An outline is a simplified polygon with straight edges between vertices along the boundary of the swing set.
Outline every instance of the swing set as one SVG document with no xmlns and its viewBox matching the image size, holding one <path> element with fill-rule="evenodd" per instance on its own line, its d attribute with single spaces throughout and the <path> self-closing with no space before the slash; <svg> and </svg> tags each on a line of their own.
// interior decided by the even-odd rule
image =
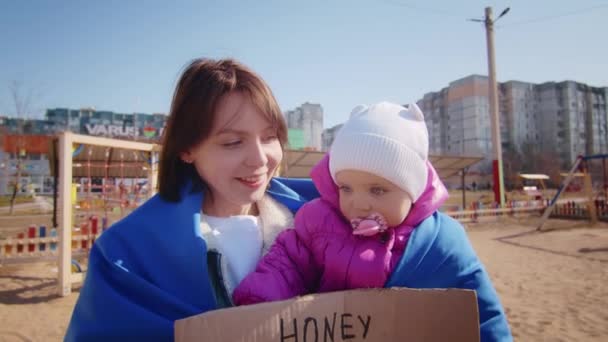
<svg viewBox="0 0 608 342">
<path fill-rule="evenodd" d="M 65 296 L 72 292 L 72 284 L 83 282 L 83 273 L 72 273 L 73 239 L 78 236 L 83 248 L 90 248 L 95 240 L 111 223 L 127 214 L 155 192 L 160 146 L 155 144 L 105 138 L 63 132 L 53 141 L 51 165 L 55 180 L 53 224 L 57 229 L 59 246 L 59 259 L 58 290 L 60 295 Z M 97 229 L 99 216 L 101 219 L 101 229 Z"/>
<path fill-rule="evenodd" d="M 604 216 L 605 212 L 606 202 L 608 199 L 608 187 L 606 169 L 606 158 L 608 158 L 608 154 L 596 154 L 598 155 L 580 156 L 577 157 L 555 195 L 550 201 L 542 216 L 539 224 L 536 229 L 540 231 L 546 230 L 545 225 L 555 208 L 561 195 L 562 195 L 576 177 L 579 176 L 583 178 L 583 202 L 586 204 L 584 210 L 592 225 L 595 225 L 598 221 L 598 211 L 600 212 L 600 216 Z M 601 161 L 602 165 L 602 173 L 603 185 L 599 191 L 594 192 L 593 188 L 592 171 L 591 165 L 593 161 Z"/>
</svg>

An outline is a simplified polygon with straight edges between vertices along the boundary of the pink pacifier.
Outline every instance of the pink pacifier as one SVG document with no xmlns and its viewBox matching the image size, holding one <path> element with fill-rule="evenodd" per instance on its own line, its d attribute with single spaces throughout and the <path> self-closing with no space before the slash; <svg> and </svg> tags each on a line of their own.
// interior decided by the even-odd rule
<svg viewBox="0 0 608 342">
<path fill-rule="evenodd" d="M 351 225 L 353 229 L 353 235 L 371 236 L 386 231 L 388 228 L 386 221 L 383 216 L 377 213 L 373 213 L 365 218 L 359 218 L 351 220 Z"/>
</svg>

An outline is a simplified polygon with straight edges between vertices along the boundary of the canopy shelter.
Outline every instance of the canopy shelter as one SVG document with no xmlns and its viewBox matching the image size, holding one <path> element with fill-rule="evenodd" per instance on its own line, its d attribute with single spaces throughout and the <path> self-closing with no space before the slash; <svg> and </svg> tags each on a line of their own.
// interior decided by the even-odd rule
<svg viewBox="0 0 608 342">
<path fill-rule="evenodd" d="M 581 172 L 573 172 L 572 175 L 574 177 L 583 177 L 585 174 Z M 569 174 L 570 173 L 562 172 L 560 174 L 561 177 L 566 178 Z"/>
<path fill-rule="evenodd" d="M 282 163 L 280 175 L 284 177 L 297 178 L 309 178 L 312 169 L 323 157 L 327 153 L 318 151 L 292 150 L 287 150 L 284 156 L 283 165 Z"/>
<path fill-rule="evenodd" d="M 285 155 L 283 168 L 281 174 L 282 176 L 296 178 L 306 178 L 310 177 L 310 171 L 324 156 L 326 152 L 294 150 L 288 150 Z M 463 156 L 432 155 L 428 156 L 432 164 L 442 179 L 458 174 L 460 171 L 465 170 L 472 165 L 484 159 L 483 157 Z"/>
<path fill-rule="evenodd" d="M 484 159 L 484 157 L 474 156 L 459 156 L 437 155 L 429 155 L 429 159 L 431 163 L 436 170 L 440 178 L 443 179 L 457 174 L 462 171 L 465 171 L 471 166 L 475 164 Z"/>
<path fill-rule="evenodd" d="M 93 145 L 89 144 L 75 143 L 72 147 L 72 176 L 79 178 L 85 177 L 96 178 L 147 178 L 151 165 L 151 155 L 152 151 L 145 151 L 129 149 L 122 147 L 116 147 Z M 53 163 L 56 159 L 56 148 L 52 147 L 49 160 Z M 153 151 L 159 150 L 158 145 L 154 145 Z M 51 172 L 53 175 L 54 167 L 51 167 Z M 117 141 L 113 139 L 107 139 L 109 141 Z M 98 139 L 105 139 L 107 138 L 95 138 Z"/>
<path fill-rule="evenodd" d="M 541 187 L 544 191 L 546 188 L 545 184 L 545 180 L 549 180 L 550 178 L 548 175 L 544 174 L 519 174 L 519 176 L 525 180 L 532 182 L 539 182 L 541 186 Z M 531 184 L 527 184 L 525 185 L 529 185 Z M 526 187 L 524 187 L 525 191 Z"/>
<path fill-rule="evenodd" d="M 73 166 L 73 177 L 147 178 L 151 160 L 151 152 L 105 146 L 82 144 L 74 144 L 72 156 Z M 324 156 L 326 152 L 298 150 L 286 150 L 281 169 L 281 176 L 293 178 L 309 178 L 311 170 Z M 463 156 L 430 155 L 429 159 L 442 179 L 455 175 L 483 159 L 483 157 Z M 161 146 L 155 145 L 154 151 L 159 151 Z M 53 161 L 54 151 L 52 151 L 50 160 Z"/>
<path fill-rule="evenodd" d="M 545 174 L 520 174 L 520 177 L 530 180 L 548 180 L 549 178 L 549 176 Z"/>
<path fill-rule="evenodd" d="M 455 175 L 460 174 L 461 178 L 462 209 L 462 210 L 466 210 L 466 172 L 468 168 L 484 159 L 484 157 L 474 156 L 459 156 L 437 155 L 429 155 L 429 160 L 436 170 L 440 178 L 443 179 Z"/>
<path fill-rule="evenodd" d="M 83 138 L 73 145 L 72 161 L 73 165 L 72 177 L 111 178 L 149 178 L 150 169 L 158 167 L 158 160 L 151 157 L 153 153 L 160 151 L 160 145 L 155 145 L 147 151 L 127 148 L 121 144 L 115 145 L 108 143 L 104 145 L 96 144 L 85 144 Z M 281 168 L 280 176 L 294 178 L 309 178 L 311 169 L 324 157 L 326 152 L 301 150 L 286 150 Z M 483 157 L 473 156 L 429 155 L 429 160 L 435 168 L 440 178 L 444 179 L 459 174 L 461 174 L 463 204 L 463 208 L 466 202 L 465 181 L 466 169 L 484 159 Z M 56 160 L 55 154 L 52 148 L 50 159 L 52 163 Z M 104 141 L 116 141 L 112 139 L 98 138 Z M 54 167 L 50 167 L 53 172 Z"/>
<path fill-rule="evenodd" d="M 466 192 L 465 181 L 466 169 L 484 159 L 484 157 L 468 156 L 429 155 L 429 160 L 436 170 L 442 180 L 460 173 L 461 177 L 462 191 L 462 207 L 466 208 Z M 294 150 L 287 150 L 284 159 L 284 163 L 281 172 L 281 176 L 296 178 L 306 178 L 310 177 L 310 171 L 324 156 L 326 152 Z"/>
</svg>

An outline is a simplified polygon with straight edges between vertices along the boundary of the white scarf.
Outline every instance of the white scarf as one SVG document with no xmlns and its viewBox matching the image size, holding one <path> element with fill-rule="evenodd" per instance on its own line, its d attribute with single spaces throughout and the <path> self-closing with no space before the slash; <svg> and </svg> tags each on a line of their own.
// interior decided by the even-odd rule
<svg viewBox="0 0 608 342">
<path fill-rule="evenodd" d="M 258 221 L 261 228 L 262 236 L 262 245 L 261 256 L 265 255 L 269 250 L 279 233 L 283 230 L 289 228 L 293 228 L 293 215 L 289 209 L 268 195 L 265 195 L 261 200 L 256 203 L 259 214 Z M 213 236 L 214 232 L 209 223 L 201 218 L 200 228 L 207 244 L 208 250 L 212 250 L 221 251 L 217 241 Z M 231 295 L 234 289 L 238 285 L 229 275 L 231 260 L 223 256 L 221 264 L 221 268 L 227 292 Z M 231 262 L 239 262 L 237 259 Z"/>
</svg>

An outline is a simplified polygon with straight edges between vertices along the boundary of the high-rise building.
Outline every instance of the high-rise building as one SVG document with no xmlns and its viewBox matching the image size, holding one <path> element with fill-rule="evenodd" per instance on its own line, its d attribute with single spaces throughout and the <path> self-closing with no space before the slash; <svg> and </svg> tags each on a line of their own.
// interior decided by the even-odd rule
<svg viewBox="0 0 608 342">
<path fill-rule="evenodd" d="M 338 132 L 343 125 L 344 124 L 339 124 L 324 130 L 322 134 L 322 151 L 329 151 L 330 148 Z"/>
<path fill-rule="evenodd" d="M 504 150 L 511 149 L 521 152 L 524 146 L 530 146 L 542 153 L 551 153 L 559 158 L 560 167 L 566 168 L 573 162 L 577 155 L 604 153 L 608 152 L 608 88 L 593 87 L 573 81 L 549 82 L 538 84 L 516 81 L 511 81 L 498 84 L 501 141 Z M 425 119 L 429 129 L 430 148 L 433 153 L 459 155 L 481 155 L 487 157 L 487 162 L 479 167 L 486 165 L 493 157 L 488 95 L 488 78 L 480 75 L 472 75 L 453 82 L 440 91 L 426 94 L 418 103 L 425 115 Z"/>
<path fill-rule="evenodd" d="M 0 116 L 0 124 L 8 133 L 17 134 L 36 134 L 48 135 L 67 130 L 79 134 L 143 140 L 156 140 L 160 137 L 167 118 L 165 114 L 143 114 L 139 113 L 125 114 L 106 111 L 97 111 L 91 108 L 85 108 L 77 110 L 62 108 L 47 109 L 44 120 L 35 119 L 27 120 L 22 118 L 6 117 Z"/>
<path fill-rule="evenodd" d="M 501 130 L 503 134 L 501 137 L 504 147 L 514 147 L 521 148 L 523 144 L 529 143 L 538 146 L 540 143 L 541 135 L 539 131 L 541 123 L 541 115 L 538 114 L 539 104 L 537 90 L 533 84 L 524 82 L 515 81 L 511 81 L 499 85 L 499 104 L 501 119 Z"/>
<path fill-rule="evenodd" d="M 434 93 L 427 93 L 418 103 L 425 116 L 425 120 L 429 131 L 429 148 L 431 153 L 453 155 L 463 155 L 486 156 L 487 160 L 476 165 L 478 169 L 488 167 L 492 154 L 492 147 L 491 143 L 487 78 L 479 75 L 473 75 L 450 83 L 449 87 Z"/>
<path fill-rule="evenodd" d="M 156 140 L 160 137 L 167 118 L 165 114 L 147 114 L 137 113 L 129 114 L 117 113 L 109 111 L 97 111 L 92 108 L 85 108 L 78 110 L 60 108 L 47 110 L 46 115 L 47 121 L 52 123 L 55 128 L 61 130 L 68 130 L 83 134 L 121 138 L 135 138 L 145 140 Z"/>
<path fill-rule="evenodd" d="M 301 130 L 304 141 L 304 148 L 318 151 L 322 150 L 323 117 L 323 110 L 320 104 L 314 104 L 306 102 L 299 107 L 286 112 L 285 115 L 287 120 L 288 128 L 294 130 Z"/>
<path fill-rule="evenodd" d="M 540 117 L 539 133 L 540 137 L 539 146 L 542 151 L 557 153 L 560 159 L 572 163 L 578 155 L 604 154 L 608 152 L 608 88 L 599 88 L 572 81 L 565 81 L 560 83 L 550 82 L 544 83 L 537 86 L 538 96 L 538 113 Z"/>
</svg>

